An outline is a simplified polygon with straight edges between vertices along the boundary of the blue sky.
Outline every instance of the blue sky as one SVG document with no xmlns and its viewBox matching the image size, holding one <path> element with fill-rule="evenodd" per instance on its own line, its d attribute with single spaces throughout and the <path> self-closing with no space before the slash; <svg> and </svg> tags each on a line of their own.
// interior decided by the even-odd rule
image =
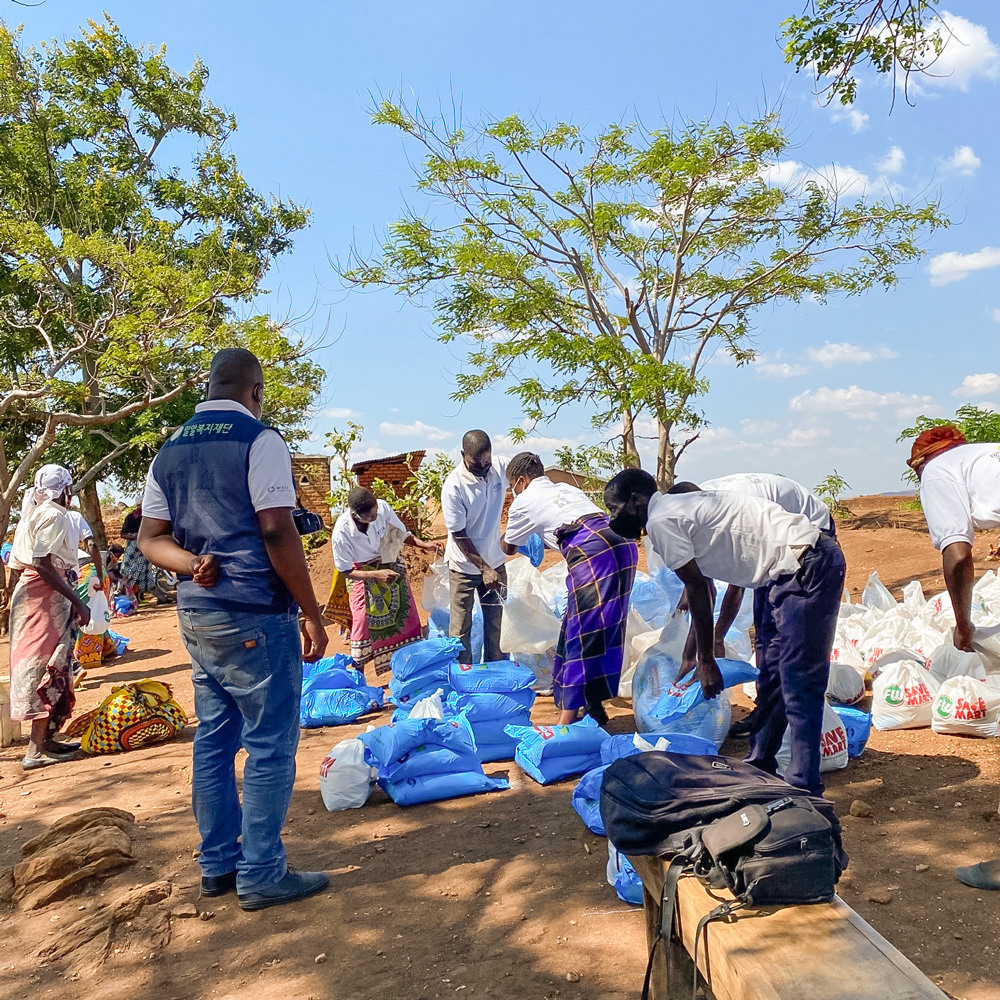
<svg viewBox="0 0 1000 1000">
<path fill-rule="evenodd" d="M 989 0 L 942 0 L 953 35 L 932 79 L 919 80 L 913 108 L 899 98 L 892 113 L 887 83 L 865 76 L 853 110 L 819 107 L 809 78 L 789 71 L 776 40 L 780 19 L 799 10 L 802 0 L 714 0 L 704 3 L 470 3 L 284 4 L 254 0 L 174 0 L 170 5 L 118 0 L 49 0 L 35 9 L 7 5 L 6 19 L 23 22 L 25 43 L 76 34 L 81 24 L 107 10 L 133 43 L 165 43 L 172 66 L 186 70 L 197 53 L 211 70 L 210 97 L 236 114 L 241 126 L 231 144 L 250 183 L 309 205 L 313 223 L 270 276 L 268 306 L 275 315 L 306 316 L 302 329 L 319 335 L 326 323 L 339 340 L 318 355 L 329 375 L 310 450 L 320 450 L 325 431 L 352 418 L 367 428 L 359 457 L 427 447 L 454 450 L 463 430 L 482 425 L 508 453 L 502 434 L 521 419 L 516 403 L 497 389 L 461 406 L 449 400 L 462 355 L 435 340 L 432 313 L 385 293 L 345 292 L 329 261 L 355 242 L 369 248 L 413 195 L 407 148 L 395 132 L 368 123 L 372 93 L 399 93 L 429 109 L 458 105 L 468 120 L 522 113 L 596 129 L 610 121 L 749 116 L 779 101 L 793 142 L 782 168 L 790 178 L 835 167 L 839 183 L 877 193 L 890 185 L 908 198 L 940 196 L 955 224 L 927 243 L 928 254 L 892 292 L 760 312 L 755 338 L 761 357 L 750 369 L 713 364 L 706 371 L 713 384 L 702 405 L 712 425 L 682 459 L 679 474 L 692 480 L 737 471 L 777 471 L 811 486 L 836 467 L 856 492 L 899 490 L 906 449 L 893 440 L 916 413 L 948 415 L 964 401 L 1000 406 L 1000 315 L 996 103 L 1000 73 L 1000 6 Z M 547 456 L 558 444 L 592 443 L 586 411 L 577 410 L 537 430 L 535 448 Z"/>
</svg>

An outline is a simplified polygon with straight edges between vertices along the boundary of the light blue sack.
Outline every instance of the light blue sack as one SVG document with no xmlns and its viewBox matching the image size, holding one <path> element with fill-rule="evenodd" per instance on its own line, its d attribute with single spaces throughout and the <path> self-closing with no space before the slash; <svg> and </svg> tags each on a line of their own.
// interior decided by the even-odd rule
<svg viewBox="0 0 1000 1000">
<path fill-rule="evenodd" d="M 504 732 L 519 741 L 514 759 L 527 774 L 543 785 L 590 770 L 600 764 L 600 747 L 610 736 L 588 715 L 582 721 L 566 726 L 535 726 L 529 727 L 507 726 Z"/>
<path fill-rule="evenodd" d="M 345 654 L 335 654 L 310 663 L 303 662 L 302 666 L 303 678 L 303 684 L 315 675 L 325 675 L 331 677 L 341 677 L 343 682 L 339 681 L 333 686 L 344 687 L 352 686 L 356 687 L 366 683 L 362 672 L 355 669 L 353 659 Z M 361 676 L 359 681 L 356 676 Z"/>
<path fill-rule="evenodd" d="M 451 691 L 447 673 L 443 670 L 428 672 L 398 683 L 394 677 L 390 682 L 388 688 L 390 701 L 404 710 L 407 715 L 414 704 L 423 698 L 434 694 L 436 690 L 441 689 L 444 697 Z"/>
<path fill-rule="evenodd" d="M 501 743 L 481 743 L 477 736 L 477 755 L 480 763 L 488 763 L 515 760 L 517 742 L 511 739 Z"/>
<path fill-rule="evenodd" d="M 697 737 L 711 743 L 718 750 L 727 737 L 731 723 L 732 709 L 728 694 L 724 692 L 712 700 L 702 700 L 689 713 L 670 722 L 661 723 L 662 734 L 668 737 L 679 735 L 687 735 Z"/>
<path fill-rule="evenodd" d="M 398 682 L 403 682 L 421 675 L 447 673 L 448 666 L 457 659 L 462 649 L 461 641 L 457 638 L 437 638 L 422 640 L 407 644 L 391 655 L 390 664 L 394 680 Z"/>
<path fill-rule="evenodd" d="M 527 556 L 533 567 L 538 568 L 542 563 L 544 556 L 544 541 L 538 534 L 532 533 L 523 546 L 517 546 L 517 551 L 521 554 Z"/>
<path fill-rule="evenodd" d="M 643 889 L 641 880 L 626 856 L 618 852 L 609 841 L 609 859 L 606 872 L 608 881 L 615 889 L 618 898 L 632 905 L 639 906 L 643 905 Z"/>
<path fill-rule="evenodd" d="M 535 673 L 528 667 L 511 660 L 502 660 L 497 662 L 472 664 L 454 663 L 449 666 L 449 681 L 453 691 L 465 693 L 505 693 L 529 689 L 535 681 Z"/>
<path fill-rule="evenodd" d="M 671 752 L 693 755 L 717 755 L 718 747 L 710 741 L 701 737 L 682 733 L 646 733 L 641 735 L 644 740 L 655 745 L 659 739 L 667 739 L 669 744 L 666 749 Z M 634 734 L 618 734 L 613 736 L 601 746 L 601 759 L 603 764 L 609 764 L 620 758 L 634 755 L 644 751 L 634 744 Z"/>
<path fill-rule="evenodd" d="M 604 764 L 585 773 L 575 787 L 572 795 L 571 804 L 586 826 L 592 832 L 600 836 L 607 836 L 606 831 L 600 811 L 600 792 L 604 774 L 608 765 Z"/>
<path fill-rule="evenodd" d="M 864 750 L 871 732 L 872 720 L 871 714 L 855 707 L 831 703 L 831 707 L 838 716 L 843 724 L 847 733 L 849 758 L 854 758 L 860 756 Z"/>
<path fill-rule="evenodd" d="M 705 701 L 703 690 L 701 684 L 693 680 L 694 675 L 693 671 L 681 679 L 691 681 L 685 689 L 678 684 L 671 684 L 663 689 L 650 713 L 656 719 L 665 724 L 670 724 L 687 715 L 698 705 Z M 725 689 L 758 679 L 759 671 L 755 667 L 744 661 L 716 658 L 722 675 Z M 666 675 L 676 671 L 672 661 L 666 669 Z"/>
<path fill-rule="evenodd" d="M 458 753 L 466 752 L 475 755 L 476 745 L 472 730 L 467 720 L 461 716 L 438 720 L 434 719 L 407 720 L 379 727 L 359 736 L 366 749 L 366 760 L 382 772 L 396 761 L 423 745 L 435 745 L 445 747 Z"/>
<path fill-rule="evenodd" d="M 521 728 L 531 727 L 530 715 L 525 711 L 505 718 L 495 719 L 485 719 L 472 722 L 472 726 L 477 744 L 502 744 L 510 742 L 517 743 L 516 739 L 508 735 L 506 730 L 509 725 Z"/>
<path fill-rule="evenodd" d="M 442 774 L 466 771 L 481 772 L 480 761 L 477 753 L 466 750 L 458 751 L 435 744 L 422 744 L 379 770 L 379 776 L 386 780 L 398 783 L 416 777 L 433 774 Z"/>
<path fill-rule="evenodd" d="M 384 781 L 379 782 L 397 805 L 404 807 L 487 792 L 505 790 L 510 787 L 507 778 L 486 776 L 480 768 L 479 772 L 466 772 L 424 775 L 398 782 Z"/>
<path fill-rule="evenodd" d="M 300 725 L 304 728 L 311 728 L 349 724 L 371 711 L 383 708 L 383 692 L 381 688 L 363 686 L 359 688 L 318 689 L 303 693 L 300 703 Z"/>
<path fill-rule="evenodd" d="M 116 651 L 116 655 L 121 656 L 127 651 L 129 639 L 120 635 L 109 629 L 107 634 L 115 644 Z"/>
<path fill-rule="evenodd" d="M 524 773 L 540 784 L 547 785 L 567 778 L 579 776 L 601 764 L 599 754 L 590 753 L 556 757 L 544 758 L 537 764 L 523 753 L 523 744 L 519 743 L 515 752 L 514 759 Z"/>
<path fill-rule="evenodd" d="M 463 693 L 453 692 L 448 695 L 446 714 L 454 714 L 465 713 L 471 722 L 483 721 L 504 718 L 529 712 L 535 700 L 535 692 L 528 688 L 507 693 L 486 692 L 482 693 Z"/>
<path fill-rule="evenodd" d="M 484 621 L 481 607 L 477 595 L 474 602 L 470 645 L 472 663 L 482 662 L 484 647 Z M 446 608 L 435 608 L 429 613 L 427 638 L 447 638 L 449 633 L 450 619 L 450 611 Z"/>
</svg>

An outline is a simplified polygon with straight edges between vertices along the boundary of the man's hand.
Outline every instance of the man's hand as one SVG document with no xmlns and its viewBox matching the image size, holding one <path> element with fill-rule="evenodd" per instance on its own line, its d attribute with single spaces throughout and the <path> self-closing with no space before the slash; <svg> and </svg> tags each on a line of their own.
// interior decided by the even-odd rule
<svg viewBox="0 0 1000 1000">
<path fill-rule="evenodd" d="M 699 659 L 695 669 L 694 680 L 700 682 L 705 699 L 712 699 L 721 694 L 724 688 L 724 681 L 719 667 L 714 657 Z"/>
<path fill-rule="evenodd" d="M 369 579 L 382 583 L 388 583 L 396 579 L 399 575 L 396 571 L 389 569 L 370 570 Z"/>
<path fill-rule="evenodd" d="M 972 644 L 975 628 L 975 626 L 970 622 L 956 626 L 953 635 L 953 644 L 958 649 L 967 652 L 974 652 Z"/>
<path fill-rule="evenodd" d="M 304 662 L 311 663 L 315 662 L 322 657 L 327 647 L 328 639 L 326 632 L 321 620 L 309 618 L 303 618 L 301 624 L 303 653 L 302 657 Z"/>
<path fill-rule="evenodd" d="M 501 583 L 499 575 L 496 570 L 488 566 L 484 566 L 482 574 L 483 585 L 491 590 L 499 587 Z"/>
<path fill-rule="evenodd" d="M 210 553 L 191 559 L 190 572 L 194 583 L 203 588 L 212 588 L 218 583 L 220 572 L 219 564 L 215 556 Z"/>
</svg>

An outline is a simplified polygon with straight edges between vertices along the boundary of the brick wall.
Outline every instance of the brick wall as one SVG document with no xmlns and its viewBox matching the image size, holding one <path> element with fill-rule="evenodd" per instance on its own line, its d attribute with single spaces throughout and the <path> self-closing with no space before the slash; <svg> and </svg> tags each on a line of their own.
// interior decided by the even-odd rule
<svg viewBox="0 0 1000 1000">
<path fill-rule="evenodd" d="M 375 480 L 379 479 L 392 485 L 399 496 L 405 496 L 407 491 L 404 484 L 419 467 L 425 456 L 424 450 L 356 463 L 351 468 L 359 486 L 371 489 Z M 401 514 L 401 519 L 411 531 L 415 526 L 407 516 Z"/>
<path fill-rule="evenodd" d="M 303 506 L 322 517 L 325 526 L 330 529 L 332 522 L 327 500 L 331 492 L 331 483 L 329 457 L 322 455 L 302 455 L 293 453 L 292 458 L 293 479 L 295 483 L 299 499 Z"/>
</svg>

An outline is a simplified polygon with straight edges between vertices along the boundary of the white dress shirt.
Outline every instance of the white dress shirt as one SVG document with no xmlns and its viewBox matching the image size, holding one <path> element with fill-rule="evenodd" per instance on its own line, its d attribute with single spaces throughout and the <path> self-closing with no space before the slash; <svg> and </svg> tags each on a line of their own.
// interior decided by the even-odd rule
<svg viewBox="0 0 1000 1000">
<path fill-rule="evenodd" d="M 951 544 L 960 541 L 974 543 L 974 528 L 989 529 L 1000 527 L 1000 444 L 983 443 L 960 445 L 934 457 L 925 464 L 920 481 L 920 501 L 928 526 L 932 542 L 939 551 Z"/>
<path fill-rule="evenodd" d="M 342 573 L 350 571 L 357 564 L 365 564 L 380 560 L 381 541 L 389 528 L 394 527 L 403 533 L 404 539 L 411 534 L 386 501 L 381 499 L 376 502 L 378 512 L 375 520 L 367 525 L 367 531 L 361 531 L 349 510 L 340 515 L 335 523 L 332 534 L 332 548 L 335 567 Z"/>
<path fill-rule="evenodd" d="M 800 555 L 818 541 L 821 531 L 802 514 L 789 513 L 770 501 L 731 491 L 712 491 L 681 494 L 655 494 L 650 498 L 646 530 L 654 549 L 668 568 L 675 570 L 694 559 L 705 576 L 743 587 L 758 588 L 784 575 L 798 572 Z"/>
<path fill-rule="evenodd" d="M 77 537 L 64 508 L 52 501 L 44 501 L 32 509 L 24 526 L 19 525 L 15 535 L 10 561 L 10 568 L 22 571 L 33 566 L 33 561 L 50 555 L 56 569 L 77 571 L 78 567 L 78 548 Z"/>
<path fill-rule="evenodd" d="M 500 545 L 500 523 L 508 486 L 506 475 L 509 458 L 494 456 L 491 468 L 485 480 L 475 477 L 461 462 L 447 477 L 442 488 L 441 501 L 443 519 L 449 534 L 445 554 L 450 570 L 468 575 L 479 575 L 479 569 L 465 557 L 453 538 L 453 532 L 465 531 L 485 563 L 495 569 L 506 561 Z"/>
<path fill-rule="evenodd" d="M 583 491 L 569 484 L 555 483 L 546 476 L 541 476 L 532 480 L 519 495 L 515 497 L 508 512 L 505 540 L 509 545 L 520 546 L 525 544 L 531 534 L 539 534 L 548 548 L 559 549 L 556 534 L 559 529 L 587 516 L 602 513 L 599 507 L 591 501 Z"/>
<path fill-rule="evenodd" d="M 784 476 L 766 473 L 739 473 L 705 481 L 700 484 L 702 489 L 708 491 L 732 491 L 760 497 L 775 503 L 788 512 L 803 514 L 821 530 L 830 530 L 832 523 L 828 508 L 818 497 L 801 484 Z"/>
<path fill-rule="evenodd" d="M 290 453 L 281 435 L 273 429 L 266 429 L 255 439 L 250 448 L 247 479 L 254 511 L 286 507 L 294 508 L 296 504 Z M 141 510 L 144 516 L 169 521 L 171 517 L 165 494 L 152 476 L 152 465 L 147 475 Z M 237 412 L 253 417 L 249 410 L 234 400 L 220 399 L 203 402 L 195 406 L 195 413 L 210 411 L 224 411 Z"/>
</svg>

